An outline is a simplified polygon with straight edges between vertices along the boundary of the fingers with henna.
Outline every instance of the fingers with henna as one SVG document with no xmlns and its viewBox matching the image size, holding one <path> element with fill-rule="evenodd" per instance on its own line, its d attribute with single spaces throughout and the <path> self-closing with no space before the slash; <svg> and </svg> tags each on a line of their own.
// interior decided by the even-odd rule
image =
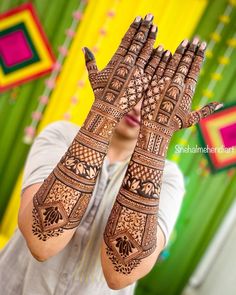
<svg viewBox="0 0 236 295">
<path fill-rule="evenodd" d="M 191 65 L 190 69 L 186 77 L 185 81 L 185 85 L 184 96 L 187 97 L 191 101 L 195 90 L 198 78 L 202 65 L 204 58 L 204 52 L 206 48 L 206 42 L 202 42 L 198 48 L 193 61 Z"/>
<path fill-rule="evenodd" d="M 122 39 L 122 40 L 118 48 L 113 57 L 113 61 L 114 59 L 118 59 L 121 56 L 125 56 L 132 42 L 134 37 L 138 30 L 142 21 L 142 18 L 139 16 L 137 16 Z"/>
<path fill-rule="evenodd" d="M 145 73 L 149 74 L 152 77 L 161 60 L 164 53 L 164 49 L 162 45 L 160 45 L 155 49 L 154 49 L 151 57 L 145 69 Z"/>
<path fill-rule="evenodd" d="M 94 80 L 98 72 L 98 70 L 95 58 L 93 54 L 87 47 L 83 47 L 82 50 L 84 54 L 85 58 L 86 67 L 89 75 L 89 79 L 92 84 L 94 83 Z"/>
<path fill-rule="evenodd" d="M 153 47 L 156 39 L 157 33 L 157 27 L 154 25 L 152 25 L 150 29 L 149 34 L 144 46 L 143 47 L 139 55 L 137 60 L 136 65 L 138 65 L 142 68 L 144 68 L 147 63 L 147 62 L 150 58 L 153 51 Z"/>
<path fill-rule="evenodd" d="M 163 54 L 161 59 L 156 69 L 154 76 L 155 78 L 153 79 L 157 80 L 157 83 L 163 76 L 164 78 L 164 73 L 167 65 L 172 56 L 170 51 L 168 50 L 166 50 Z"/>
<path fill-rule="evenodd" d="M 202 42 L 198 48 L 191 66 L 186 78 L 186 80 L 191 79 L 196 83 L 194 84 L 196 84 L 204 58 L 204 54 L 206 47 L 206 42 Z"/>
<path fill-rule="evenodd" d="M 187 75 L 190 68 L 196 52 L 198 48 L 199 38 L 197 37 L 195 37 L 191 43 L 189 45 L 183 55 L 180 61 L 176 71 L 176 75 L 180 76 L 184 79 Z"/>
<path fill-rule="evenodd" d="M 141 24 L 135 35 L 123 62 L 130 66 L 133 66 L 136 62 L 137 58 L 141 52 L 144 45 L 145 44 L 149 34 L 149 31 L 152 25 L 153 16 L 152 14 L 148 14 L 144 19 Z"/>
<path fill-rule="evenodd" d="M 172 78 L 174 75 L 176 71 L 180 61 L 182 57 L 185 52 L 189 42 L 188 41 L 187 39 L 186 39 L 182 41 L 176 50 L 174 54 L 170 60 L 169 61 L 166 67 L 164 75 L 167 77 Z"/>
<path fill-rule="evenodd" d="M 223 106 L 223 104 L 221 103 L 216 102 L 212 102 L 203 107 L 201 109 L 196 111 L 192 111 L 189 115 L 185 126 L 183 127 L 189 127 L 198 123 L 199 123 L 200 120 L 207 117 L 212 114 L 217 110 L 221 109 Z"/>
</svg>

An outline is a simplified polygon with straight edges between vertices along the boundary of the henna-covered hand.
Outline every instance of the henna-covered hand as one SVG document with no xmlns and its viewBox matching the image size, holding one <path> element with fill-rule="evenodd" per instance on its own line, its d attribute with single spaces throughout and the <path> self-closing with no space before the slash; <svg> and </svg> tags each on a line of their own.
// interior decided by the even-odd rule
<svg viewBox="0 0 236 295">
<path fill-rule="evenodd" d="M 191 104 L 197 79 L 204 56 L 206 44 L 204 43 L 198 44 L 198 39 L 194 39 L 189 45 L 187 40 L 183 41 L 172 57 L 168 53 L 163 54 L 143 99 L 141 113 L 141 126 L 139 136 L 120 190 L 117 197 L 108 221 L 104 234 L 104 241 L 106 245 L 103 249 L 103 255 L 109 258 L 115 269 L 118 273 L 128 275 L 142 263 L 143 259 L 153 254 L 153 261 L 155 261 L 155 252 L 157 241 L 157 215 L 166 153 L 171 137 L 175 131 L 192 125 L 196 123 L 203 117 L 205 117 L 221 106 L 219 103 L 211 103 L 204 107 L 199 111 L 191 112 Z M 143 268 L 147 267 L 144 261 Z"/>
<path fill-rule="evenodd" d="M 216 102 L 210 103 L 197 111 L 191 111 L 192 100 L 201 66 L 204 59 L 204 54 L 206 47 L 206 42 L 199 43 L 198 38 L 194 38 L 193 42 L 189 44 L 187 40 L 184 40 L 177 49 L 175 53 L 168 63 L 162 78 L 158 80 L 153 76 L 147 92 L 143 101 L 142 112 L 142 120 L 144 121 L 155 122 L 167 128 L 171 131 L 175 131 L 180 129 L 189 127 L 199 122 L 201 118 L 208 116 L 222 105 Z"/>
<path fill-rule="evenodd" d="M 95 96 L 95 100 L 85 124 L 88 130 L 92 130 L 97 134 L 102 134 L 108 138 L 111 134 L 118 121 L 122 118 L 124 114 L 130 111 L 142 97 L 144 92 L 147 88 L 150 80 L 153 65 L 155 69 L 156 57 L 152 55 L 153 47 L 156 38 L 157 28 L 152 22 L 153 16 L 149 13 L 143 21 L 141 17 L 137 17 L 130 27 L 122 40 L 118 49 L 106 67 L 102 71 L 98 71 L 94 56 L 88 48 L 84 48 L 86 63 L 89 75 L 89 79 Z M 97 125 L 94 123 L 100 121 Z M 148 63 L 150 66 L 146 67 Z"/>
<path fill-rule="evenodd" d="M 109 143 L 113 130 L 120 118 L 134 106 L 142 96 L 144 91 L 147 87 L 151 77 L 152 68 L 155 67 L 156 57 L 154 53 L 151 57 L 157 29 L 152 23 L 153 16 L 149 14 L 144 20 L 139 17 L 134 21 L 125 35 L 117 51 L 105 69 L 99 72 L 92 54 L 86 47 L 84 50 L 89 77 L 95 96 L 95 101 L 83 125 L 65 154 L 49 176 L 47 178 L 33 198 L 33 223 L 32 227 L 33 235 L 37 236 L 40 240 L 45 241 L 52 237 L 57 237 L 63 234 L 64 230 L 75 229 L 79 224 L 85 212 L 92 194 L 97 177 L 101 169 L 103 162 L 108 150 Z M 149 63 L 149 67 L 145 66 Z"/>
</svg>

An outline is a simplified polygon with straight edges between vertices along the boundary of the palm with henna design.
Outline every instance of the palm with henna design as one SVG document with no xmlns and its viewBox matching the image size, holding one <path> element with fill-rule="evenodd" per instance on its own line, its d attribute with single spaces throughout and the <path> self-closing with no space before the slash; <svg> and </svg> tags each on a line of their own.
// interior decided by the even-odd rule
<svg viewBox="0 0 236 295">
<path fill-rule="evenodd" d="M 87 70 L 88 68 L 89 78 L 95 97 L 95 101 L 92 107 L 91 111 L 97 113 L 102 114 L 114 122 L 118 122 L 122 117 L 126 113 L 132 109 L 142 97 L 144 92 L 147 88 L 151 77 L 151 69 L 155 64 L 156 57 L 154 55 L 151 57 L 156 36 L 157 30 L 156 26 L 152 25 L 153 16 L 149 13 L 143 21 L 140 17 L 136 18 L 125 35 L 118 49 L 106 67 L 102 71 L 98 71 L 94 56 L 88 48 L 84 48 Z M 150 67 L 146 67 L 148 63 L 150 63 Z"/>
<path fill-rule="evenodd" d="M 182 128 L 187 128 L 199 122 L 201 118 L 208 116 L 221 106 L 221 104 L 214 102 L 207 105 L 197 111 L 191 111 L 191 106 L 197 80 L 204 57 L 204 52 L 206 48 L 206 43 L 204 42 L 200 44 L 198 38 L 195 38 L 189 45 L 187 40 L 184 40 L 177 49 L 175 53 L 166 66 L 164 73 L 161 79 L 158 80 L 155 75 L 153 77 L 143 101 L 142 112 L 142 119 L 145 121 L 150 120 L 168 128 L 171 133 Z"/>
<path fill-rule="evenodd" d="M 190 44 L 185 39 L 180 45 L 172 58 L 168 51 L 161 54 L 155 70 L 151 68 L 153 77 L 144 96 L 141 109 L 141 125 L 138 140 L 128 166 L 123 182 L 108 220 L 104 235 L 104 243 L 101 257 L 106 257 L 106 264 L 114 265 L 114 270 L 122 276 L 131 274 L 135 268 L 139 268 L 140 272 L 149 264 L 151 269 L 158 254 L 158 228 L 158 216 L 159 204 L 166 153 L 171 137 L 175 131 L 195 124 L 202 118 L 214 112 L 221 105 L 217 103 L 210 103 L 199 111 L 191 112 L 191 104 L 206 45 L 205 43 L 198 44 L 199 40 L 195 38 Z"/>
</svg>

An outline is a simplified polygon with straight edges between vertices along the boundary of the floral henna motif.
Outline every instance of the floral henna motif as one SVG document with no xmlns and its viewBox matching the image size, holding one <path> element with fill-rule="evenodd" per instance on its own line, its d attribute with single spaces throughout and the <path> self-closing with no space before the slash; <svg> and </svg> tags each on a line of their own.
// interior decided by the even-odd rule
<svg viewBox="0 0 236 295">
<path fill-rule="evenodd" d="M 88 179 L 92 179 L 96 177 L 98 173 L 98 168 L 96 167 L 100 167 L 103 161 L 103 157 L 101 153 L 93 149 L 91 149 L 81 144 L 75 140 L 74 141 L 72 145 L 69 149 L 63 160 L 63 165 L 68 169 L 72 171 L 77 175 L 81 176 Z"/>
<path fill-rule="evenodd" d="M 132 270 L 140 264 L 140 260 L 138 259 L 134 259 L 124 264 L 122 264 L 120 263 L 120 259 L 115 257 L 114 255 L 114 251 L 109 248 L 107 248 L 106 252 L 109 258 L 112 262 L 114 266 L 115 271 L 116 271 L 125 275 L 130 274 Z"/>
<path fill-rule="evenodd" d="M 212 103 L 206 106 L 199 111 L 191 112 L 191 103 L 200 68 L 204 57 L 205 44 L 198 44 L 198 39 L 194 39 L 190 46 L 185 39 L 172 57 L 166 58 L 166 54 L 162 57 L 149 85 L 143 100 L 141 112 L 141 126 L 139 135 L 135 149 L 130 161 L 123 183 L 109 218 L 104 234 L 104 238 L 107 254 L 113 264 L 116 271 L 126 275 L 131 273 L 134 268 L 139 266 L 143 258 L 152 254 L 156 249 L 157 216 L 164 164 L 167 150 L 170 140 L 174 132 L 181 128 L 187 127 L 198 122 L 200 119 L 209 115 L 216 109 L 217 103 Z"/>
<path fill-rule="evenodd" d="M 36 194 L 33 199 L 34 206 L 33 213 L 33 233 L 41 240 L 45 241 L 49 238 L 59 236 L 66 229 L 71 229 L 78 226 L 86 210 L 100 169 L 108 148 L 108 144 L 89 137 L 86 130 L 83 132 L 83 126 L 66 153 L 62 158 L 58 165 L 44 182 Z"/>
<path fill-rule="evenodd" d="M 39 240 L 45 241 L 49 238 L 57 237 L 63 233 L 63 229 L 61 228 L 56 229 L 58 230 L 43 231 L 40 225 L 39 220 L 38 212 L 37 212 L 36 208 L 34 208 L 32 213 L 33 215 L 33 220 L 32 231 L 34 235 L 38 237 Z"/>
<path fill-rule="evenodd" d="M 133 241 L 129 241 L 128 237 L 125 235 L 122 237 L 120 237 L 116 239 L 116 243 L 115 247 L 118 248 L 119 248 L 119 252 L 121 256 L 125 258 L 129 256 L 129 254 L 133 252 L 133 249 L 135 249 L 135 247 L 132 242 Z"/>
<path fill-rule="evenodd" d="M 62 215 L 59 211 L 57 206 L 54 207 L 50 207 L 46 208 L 44 213 L 42 214 L 45 215 L 44 221 L 45 225 L 45 227 L 49 226 L 55 223 L 58 224 L 56 223 L 60 222 L 58 221 L 63 219 L 62 216 Z"/>
<path fill-rule="evenodd" d="M 117 199 L 115 206 L 110 215 L 104 234 L 104 239 L 107 246 L 106 253 L 111 260 L 115 267 L 115 270 L 124 274 L 130 274 L 133 268 L 139 265 L 142 259 L 150 255 L 155 250 L 156 238 L 150 235 L 150 228 L 156 233 L 157 222 L 155 217 L 157 213 L 158 207 L 156 200 L 155 201 L 144 198 L 140 200 L 136 197 L 132 195 L 127 191 L 124 188 Z M 142 204 L 138 203 L 142 200 Z M 119 209 L 117 213 L 117 205 Z"/>
</svg>

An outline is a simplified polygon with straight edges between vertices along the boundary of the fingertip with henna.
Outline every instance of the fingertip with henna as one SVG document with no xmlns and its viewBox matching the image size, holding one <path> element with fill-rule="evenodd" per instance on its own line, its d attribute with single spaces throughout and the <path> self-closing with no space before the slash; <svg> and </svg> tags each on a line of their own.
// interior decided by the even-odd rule
<svg viewBox="0 0 236 295">
<path fill-rule="evenodd" d="M 150 37 L 154 39 L 156 38 L 157 33 L 158 29 L 156 25 L 152 25 L 150 32 Z"/>
<path fill-rule="evenodd" d="M 139 16 L 137 16 L 134 21 L 136 23 L 141 23 L 139 22 L 143 19 Z"/>
<path fill-rule="evenodd" d="M 135 27 L 133 28 L 138 29 L 142 21 L 142 17 L 138 16 L 137 16 L 131 25 L 131 27 Z"/>
<path fill-rule="evenodd" d="M 151 32 L 157 32 L 157 26 L 156 25 L 152 25 Z"/>
<path fill-rule="evenodd" d="M 224 104 L 223 103 L 219 103 L 215 102 L 216 106 L 215 107 L 215 111 L 216 111 L 224 107 Z"/>
<path fill-rule="evenodd" d="M 149 13 L 145 16 L 145 20 L 149 21 L 153 20 L 154 16 L 150 13 Z"/>
<path fill-rule="evenodd" d="M 183 54 L 185 51 L 189 43 L 188 39 L 184 39 L 177 48 L 176 51 L 178 53 Z"/>
<path fill-rule="evenodd" d="M 151 27 L 154 16 L 150 13 L 146 15 L 142 23 L 142 24 L 148 28 L 150 28 Z"/>
<path fill-rule="evenodd" d="M 172 56 L 170 51 L 168 50 L 167 49 L 164 53 L 163 57 L 163 61 L 166 62 L 172 57 L 170 56 Z"/>
<path fill-rule="evenodd" d="M 207 44 L 204 40 L 200 45 L 198 49 L 197 54 L 198 55 L 204 58 L 204 54 L 207 46 Z"/>
<path fill-rule="evenodd" d="M 85 59 L 86 63 L 95 59 L 94 55 L 93 54 L 87 47 L 83 47 L 82 50 L 85 56 Z"/>
<path fill-rule="evenodd" d="M 200 39 L 198 37 L 194 37 L 192 42 L 190 43 L 189 50 L 193 51 L 194 53 L 198 47 Z"/>
<path fill-rule="evenodd" d="M 201 50 L 205 50 L 207 46 L 207 43 L 204 41 L 203 41 L 200 46 L 199 49 Z"/>
<path fill-rule="evenodd" d="M 164 47 L 161 45 L 159 45 L 155 50 L 154 54 L 160 57 L 162 57 L 162 56 L 164 52 Z"/>
</svg>

